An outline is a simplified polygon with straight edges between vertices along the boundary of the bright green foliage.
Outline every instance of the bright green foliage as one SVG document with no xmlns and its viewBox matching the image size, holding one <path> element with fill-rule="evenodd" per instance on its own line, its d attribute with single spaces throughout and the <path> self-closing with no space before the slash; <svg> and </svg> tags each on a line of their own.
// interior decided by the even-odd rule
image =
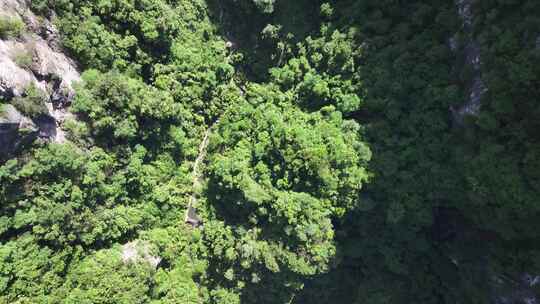
<svg viewBox="0 0 540 304">
<path fill-rule="evenodd" d="M 124 264 L 121 259 L 121 253 L 117 248 L 106 250 L 101 250 L 83 260 L 73 267 L 60 293 L 66 292 L 64 303 L 78 303 L 137 304 L 148 303 L 149 299 L 148 292 L 149 286 L 152 281 L 152 270 L 149 265 L 142 263 L 138 263 Z"/>
<path fill-rule="evenodd" d="M 207 122 L 212 122 L 222 113 L 229 103 L 238 98 L 240 92 L 233 81 L 234 69 L 226 55 L 225 44 L 221 41 L 206 43 L 197 40 L 197 38 L 191 35 L 173 44 L 171 48 L 170 63 L 165 65 L 156 65 L 154 72 L 155 84 L 159 89 L 170 91 L 175 101 L 183 104 L 199 115 Z"/>
<path fill-rule="evenodd" d="M 25 89 L 23 96 L 18 97 L 14 98 L 11 102 L 15 108 L 25 115 L 32 117 L 36 117 L 42 114 L 49 113 L 45 103 L 48 99 L 45 92 L 38 88 L 33 83 Z"/>
<path fill-rule="evenodd" d="M 326 105 L 332 104 L 343 113 L 355 112 L 361 107 L 363 93 L 359 71 L 358 61 L 361 57 L 362 48 L 356 45 L 354 41 L 354 31 L 351 30 L 349 34 L 345 34 L 338 31 L 331 32 L 331 28 L 323 27 L 320 38 L 307 38 L 304 43 L 299 45 L 298 56 L 290 60 L 284 67 L 271 70 L 272 77 L 271 81 L 279 84 L 287 89 L 292 89 L 298 96 L 297 100 L 300 105 L 309 109 L 317 109 Z"/>
<path fill-rule="evenodd" d="M 71 108 L 77 118 L 64 124 L 74 144 L 38 144 L 0 166 L 0 302 L 12 303 L 393 303 L 491 303 L 503 293 L 529 288 L 521 280 L 524 273 L 540 274 L 538 259 L 540 176 L 538 91 L 540 27 L 538 1 L 472 1 L 470 32 L 460 19 L 454 1 L 342 0 L 338 1 L 210 0 L 31 0 L 32 10 L 55 19 L 65 46 L 85 71 Z M 479 114 L 460 119 L 455 113 L 468 97 L 473 74 L 481 76 L 487 87 Z M 147 242 L 161 261 L 156 268 L 143 261 L 125 263 L 121 257 L 122 245 L 134 241 Z M 44 112 L 38 91 L 21 98 L 7 100 L 33 118 Z M 470 39 L 476 40 L 480 51 L 480 71 L 464 65 Z M 192 201 L 203 225 L 195 228 L 183 224 L 186 205 Z M 202 134 L 210 134 L 207 148 Z M 450 37 L 458 48 L 450 48 Z"/>
<path fill-rule="evenodd" d="M 111 140 L 110 135 L 115 140 L 122 142 L 145 141 L 153 135 L 158 136 L 160 131 L 160 127 L 167 128 L 156 124 L 161 121 L 180 121 L 183 116 L 189 116 L 181 105 L 174 102 L 170 95 L 145 84 L 139 80 L 130 78 L 116 72 L 110 72 L 104 75 L 95 70 L 89 70 L 83 75 L 84 85 L 79 91 L 74 101 L 73 110 L 80 113 L 85 113 L 90 126 L 91 134 L 95 137 Z"/>
<path fill-rule="evenodd" d="M 144 207 L 132 198 L 128 190 L 129 181 L 122 171 L 114 170 L 118 165 L 114 158 L 97 148 L 88 153 L 84 153 L 69 145 L 51 145 L 46 148 L 37 150 L 31 161 L 20 167 L 17 173 L 2 182 L 2 190 L 10 195 L 6 196 L 3 204 L 2 215 L 9 218 L 8 235 L 15 231 L 31 230 L 38 239 L 57 245 L 78 244 L 89 246 L 98 242 L 106 242 L 120 238 L 142 224 L 149 214 L 143 211 Z"/>
<path fill-rule="evenodd" d="M 35 238 L 27 233 L 20 236 L 15 240 L 0 243 L 0 301 L 3 303 L 16 303 L 17 299 L 21 303 L 28 303 L 45 302 L 49 293 L 60 286 L 64 282 L 63 274 L 67 267 L 70 256 L 76 256 L 75 252 L 69 248 L 66 248 L 61 252 L 55 255 L 52 249 L 39 244 Z"/>
<path fill-rule="evenodd" d="M 359 126 L 351 121 L 344 121 L 339 113 L 331 107 L 324 108 L 319 112 L 307 114 L 287 104 L 289 96 L 266 87 L 255 87 L 247 93 L 249 102 L 236 104 L 221 118 L 218 131 L 219 137 L 212 138 L 212 147 L 220 152 L 211 159 L 210 169 L 212 174 L 218 176 L 223 188 L 240 188 L 248 200 L 256 204 L 271 200 L 274 191 L 285 191 L 304 192 L 322 200 L 321 204 L 331 213 L 339 215 L 356 205 L 357 196 L 362 184 L 367 181 L 367 173 L 363 167 L 370 158 L 370 151 L 358 138 Z"/>
<path fill-rule="evenodd" d="M 282 272 L 285 277 L 288 272 L 301 275 L 312 275 L 326 271 L 335 253 L 333 226 L 331 220 L 342 215 L 362 203 L 358 196 L 363 184 L 369 179 L 364 167 L 371 155 L 369 150 L 359 139 L 359 127 L 355 122 L 343 120 L 340 113 L 329 107 L 310 114 L 304 113 L 290 104 L 289 96 L 269 87 L 255 86 L 248 91 L 248 101 L 233 105 L 221 118 L 215 136 L 211 137 L 210 161 L 208 169 L 209 181 L 208 198 L 216 210 L 217 217 L 236 226 L 229 238 L 240 239 L 223 252 L 225 260 L 238 255 L 242 269 L 222 269 L 229 281 L 238 276 L 253 283 L 264 282 L 268 273 Z M 210 238 L 208 246 L 215 247 L 215 238 Z M 256 272 L 244 272 L 252 267 Z"/>
<path fill-rule="evenodd" d="M 23 33 L 25 29 L 25 24 L 20 18 L 1 15 L 0 18 L 0 39 L 16 38 L 20 37 Z"/>
<path fill-rule="evenodd" d="M 65 37 L 64 44 L 75 53 L 81 62 L 87 66 L 105 71 L 111 68 L 142 74 L 148 77 L 153 68 L 152 64 L 166 62 L 172 45 L 180 36 L 196 30 L 199 34 L 212 32 L 207 22 L 204 10 L 205 3 L 199 0 L 172 2 L 157 0 L 113 1 L 94 1 L 78 0 L 76 1 L 48 1 L 48 6 L 55 9 L 61 14 L 60 28 Z M 39 9 L 45 6 L 44 1 L 36 3 L 35 7 Z"/>
<path fill-rule="evenodd" d="M 147 303 L 152 295 L 178 298 L 176 290 L 168 291 L 171 285 L 186 284 L 188 295 L 192 297 L 197 290 L 190 278 L 194 272 L 182 272 L 188 260 L 185 251 L 171 252 L 169 248 L 175 248 L 188 242 L 184 239 L 165 238 L 156 233 L 150 234 L 150 239 L 163 245 L 156 254 L 162 253 L 170 265 L 180 254 L 184 256 L 175 269 L 158 271 L 154 282 L 154 272 L 147 266 L 122 266 L 117 249 L 97 251 L 96 255 L 81 259 L 92 252 L 91 248 L 107 247 L 131 237 L 136 232 L 159 223 L 176 224 L 182 220 L 183 188 L 184 181 L 177 174 L 174 162 L 163 157 L 150 164 L 142 162 L 147 155 L 145 149 L 140 146 L 135 147 L 134 152 L 126 161 L 119 162 L 111 155 L 98 148 L 84 152 L 70 145 L 50 145 L 35 151 L 31 161 L 21 165 L 12 159 L 0 168 L 2 212 L 0 216 L 0 237 L 5 244 L 1 250 L 0 271 L 2 294 L 10 303 L 13 296 L 26 297 L 30 303 L 41 302 L 47 299 L 53 303 L 64 303 L 64 298 L 73 303 L 88 301 L 92 303 Z M 150 286 L 159 286 L 159 290 L 150 292 Z"/>
<path fill-rule="evenodd" d="M 144 233 L 143 237 L 155 244 L 158 249 L 157 251 L 166 263 L 170 263 L 170 267 L 157 268 L 154 276 L 155 286 L 152 291 L 152 304 L 189 304 L 204 303 L 208 302 L 208 294 L 206 290 L 201 288 L 195 279 L 201 277 L 207 270 L 205 261 L 196 259 L 194 252 L 199 248 L 197 235 L 199 231 L 190 232 L 171 225 L 166 228 L 157 228 Z"/>
</svg>

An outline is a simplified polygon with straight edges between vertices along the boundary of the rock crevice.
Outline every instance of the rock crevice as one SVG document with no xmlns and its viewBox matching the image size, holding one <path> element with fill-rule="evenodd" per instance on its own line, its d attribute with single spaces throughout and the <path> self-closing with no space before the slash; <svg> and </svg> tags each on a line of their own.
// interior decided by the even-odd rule
<svg viewBox="0 0 540 304">
<path fill-rule="evenodd" d="M 74 96 L 74 84 L 80 80 L 80 74 L 75 61 L 67 56 L 61 49 L 58 32 L 51 21 L 45 18 L 39 18 L 29 9 L 27 1 L 19 0 L 0 0 L 0 17 L 24 22 L 24 27 L 22 31 L 13 37 L 3 37 L 0 41 L 0 100 L 3 106 L 0 110 L 0 142 L 7 143 L 0 148 L 0 159 L 5 158 L 18 149 L 20 142 L 31 141 L 39 137 L 46 140 L 61 143 L 66 141 L 66 136 L 62 127 L 66 119 L 73 117 L 68 108 Z M 20 125 L 15 118 L 24 116 L 21 111 L 11 105 L 13 98 L 24 97 L 29 87 L 35 88 L 42 92 L 44 97 L 43 103 L 48 112 L 34 117 L 25 117 L 25 121 L 30 121 L 37 130 L 33 132 L 27 132 L 20 129 Z"/>
<path fill-rule="evenodd" d="M 482 78 L 481 63 L 480 47 L 473 35 L 473 28 L 474 16 L 472 10 L 472 0 L 456 0 L 457 11 L 462 23 L 462 30 L 465 40 L 462 47 L 463 53 L 463 68 L 469 68 L 472 72 L 472 78 L 465 83 L 467 95 L 466 100 L 459 106 L 450 108 L 455 122 L 462 124 L 465 116 L 478 116 L 481 106 L 481 100 L 483 96 L 488 90 Z M 452 51 L 457 51 L 460 47 L 455 36 L 449 42 Z"/>
</svg>

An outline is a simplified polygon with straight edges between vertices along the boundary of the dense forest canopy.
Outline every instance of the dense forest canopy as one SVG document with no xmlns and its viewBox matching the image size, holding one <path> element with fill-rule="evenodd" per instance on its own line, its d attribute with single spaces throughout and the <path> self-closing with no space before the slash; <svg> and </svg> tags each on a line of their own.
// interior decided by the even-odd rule
<svg viewBox="0 0 540 304">
<path fill-rule="evenodd" d="M 515 303 L 540 296 L 540 160 L 540 1 L 532 0 L 443 1 L 345 0 L 36 0 L 27 3 L 39 20 L 50 20 L 58 30 L 62 51 L 77 61 L 82 75 L 68 109 L 74 115 L 64 124 L 67 142 L 33 141 L 0 158 L 0 303 L 372 303 Z M 45 93 L 32 85 L 19 96 L 1 96 L 2 109 L 12 108 L 34 120 L 48 115 Z M 22 40 L 31 27 L 14 19 L 0 17 L 0 39 L 8 41 Z M 200 226 L 185 223 L 186 210 L 196 211 Z M 461 111 L 468 102 L 479 102 L 479 111 Z"/>
</svg>

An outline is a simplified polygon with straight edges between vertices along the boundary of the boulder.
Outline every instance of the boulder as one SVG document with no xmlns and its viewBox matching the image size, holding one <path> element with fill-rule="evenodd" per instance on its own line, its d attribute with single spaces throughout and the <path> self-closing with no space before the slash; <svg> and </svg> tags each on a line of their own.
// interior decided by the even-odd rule
<svg viewBox="0 0 540 304">
<path fill-rule="evenodd" d="M 163 258 L 151 254 L 151 244 L 146 241 L 137 240 L 124 244 L 121 248 L 122 260 L 125 264 L 134 263 L 147 263 L 155 269 L 159 264 Z"/>
<path fill-rule="evenodd" d="M 4 160 L 12 153 L 25 144 L 32 142 L 38 135 L 39 127 L 30 119 L 24 116 L 11 105 L 9 104 L 0 104 L 0 160 Z"/>
<path fill-rule="evenodd" d="M 16 58 L 17 56 L 26 51 L 26 47 L 23 43 L 14 41 L 6 41 L 0 40 L 0 95 L 7 99 L 16 96 L 21 96 L 26 88 L 32 84 L 41 89 L 46 91 L 47 86 L 46 82 L 40 81 L 35 77 L 33 73 L 16 64 Z"/>
<path fill-rule="evenodd" d="M 81 79 L 75 61 L 65 55 L 60 45 L 58 32 L 51 21 L 45 18 L 38 18 L 28 7 L 29 1 L 17 0 L 0 0 L 0 15 L 22 19 L 26 25 L 26 32 L 22 37 L 0 40 L 0 98 L 5 102 L 9 103 L 12 98 L 24 95 L 27 88 L 33 85 L 45 93 L 48 113 L 44 115 L 30 119 L 17 112 L 15 108 L 8 106 L 5 115 L 9 115 L 9 124 L 5 118 L 2 126 L 1 141 L 7 143 L 25 141 L 31 138 L 27 136 L 23 139 L 18 140 L 15 136 L 29 133 L 22 130 L 34 130 L 29 132 L 35 138 L 37 137 L 61 143 L 67 140 L 61 127 L 66 119 L 75 116 L 70 113 L 68 108 L 74 97 L 73 85 Z M 31 63 L 21 66 L 21 55 L 31 56 Z M 22 128 L 20 123 L 12 123 L 17 120 L 26 122 L 27 126 L 31 124 L 32 128 Z M 13 145 L 4 145 L 4 151 L 13 150 Z"/>
<path fill-rule="evenodd" d="M 12 15 L 19 14 L 27 10 L 28 10 L 27 3 L 27 1 L 21 0 L 0 0 L 0 12 L 1 12 L 6 15 Z"/>
<path fill-rule="evenodd" d="M 72 86 L 75 82 L 80 81 L 80 75 L 76 68 L 75 62 L 62 53 L 51 49 L 47 42 L 41 38 L 37 38 L 33 43 L 34 61 L 31 69 L 36 76 L 43 77 L 47 77 L 52 79 L 61 83 L 59 89 L 72 89 Z"/>
<path fill-rule="evenodd" d="M 480 113 L 481 105 L 481 100 L 488 89 L 482 78 L 480 50 L 480 47 L 473 34 L 472 24 L 474 20 L 474 16 L 472 12 L 472 0 L 455 0 L 457 11 L 462 23 L 462 28 L 466 37 L 463 48 L 463 57 L 464 65 L 472 68 L 472 78 L 470 82 L 466 84 L 466 90 L 469 97 L 460 104 L 458 108 L 450 107 L 454 123 L 458 125 L 462 125 L 464 121 L 465 116 L 476 116 Z M 456 42 L 451 40 L 456 38 L 451 38 L 450 43 L 450 49 L 455 52 L 459 49 Z M 462 66 L 452 67 L 455 71 L 465 68 Z"/>
<path fill-rule="evenodd" d="M 9 104 L 3 104 L 0 109 L 0 124 L 9 125 L 16 125 L 18 129 L 37 131 L 38 129 L 32 120 L 24 116 L 13 106 Z"/>
<path fill-rule="evenodd" d="M 458 15 L 459 15 L 462 22 L 463 27 L 467 29 L 471 27 L 473 22 L 472 5 L 473 0 L 455 0 L 455 3 L 457 7 L 458 11 Z"/>
<path fill-rule="evenodd" d="M 493 303 L 498 304 L 512 304 L 516 303 L 537 304 L 539 301 L 534 287 L 540 282 L 540 277 L 537 275 L 533 275 L 525 273 L 519 277 L 515 277 L 504 274 L 494 275 L 492 278 L 491 283 L 493 290 L 492 299 L 493 297 Z"/>
</svg>

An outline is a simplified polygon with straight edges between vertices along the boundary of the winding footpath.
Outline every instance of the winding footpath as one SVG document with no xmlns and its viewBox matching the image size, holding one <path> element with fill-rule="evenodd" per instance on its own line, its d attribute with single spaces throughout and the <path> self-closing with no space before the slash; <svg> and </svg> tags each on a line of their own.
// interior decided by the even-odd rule
<svg viewBox="0 0 540 304">
<path fill-rule="evenodd" d="M 205 158 L 207 153 L 207 149 L 209 142 L 209 138 L 212 128 L 219 122 L 219 118 L 215 123 L 211 125 L 206 129 L 203 139 L 199 145 L 197 158 L 195 159 L 192 172 L 192 189 L 191 194 L 188 205 L 185 215 L 185 222 L 195 228 L 201 225 L 202 221 L 196 212 L 196 208 L 195 208 L 197 201 L 198 189 L 200 185 L 202 177 L 202 170 L 200 169 Z M 195 283 L 197 287 L 197 303 L 202 303 L 201 299 L 200 288 L 199 284 Z M 191 265 L 192 270 L 194 270 L 194 263 L 191 251 L 188 245 L 189 254 Z"/>
<path fill-rule="evenodd" d="M 201 220 L 196 213 L 197 193 L 196 189 L 198 189 L 200 185 L 202 176 L 202 170 L 200 169 L 205 158 L 206 157 L 207 147 L 209 143 L 209 138 L 212 128 L 220 121 L 218 120 L 206 129 L 203 139 L 199 145 L 197 158 L 195 159 L 192 172 L 192 189 L 191 194 L 185 215 L 185 222 L 195 227 L 199 226 L 201 224 Z"/>
</svg>

